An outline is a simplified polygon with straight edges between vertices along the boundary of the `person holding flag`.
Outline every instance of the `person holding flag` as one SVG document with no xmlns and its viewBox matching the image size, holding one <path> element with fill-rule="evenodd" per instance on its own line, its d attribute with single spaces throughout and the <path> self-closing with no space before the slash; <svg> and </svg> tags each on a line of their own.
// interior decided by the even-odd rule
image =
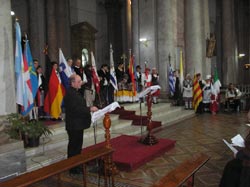
<svg viewBox="0 0 250 187">
<path fill-rule="evenodd" d="M 65 58 L 61 49 L 59 49 L 59 72 L 62 83 L 65 89 L 68 89 L 70 85 L 69 84 L 69 77 L 73 74 L 71 68 L 68 64 Z"/>
<path fill-rule="evenodd" d="M 173 97 L 174 96 L 175 88 L 175 80 L 173 70 L 171 64 L 169 64 L 169 74 L 168 79 L 169 77 L 169 83 L 170 97 Z"/>
<path fill-rule="evenodd" d="M 193 107 L 196 113 L 200 113 L 200 115 L 203 111 L 202 98 L 203 97 L 202 92 L 203 85 L 201 80 L 200 79 L 201 75 L 202 74 L 198 73 L 194 75 L 193 84 Z"/>
<path fill-rule="evenodd" d="M 86 76 L 87 82 L 83 85 L 84 87 L 84 99 L 86 100 L 86 104 L 88 108 L 89 107 L 93 106 L 94 97 L 95 93 L 94 94 L 95 90 L 93 82 L 92 66 L 90 64 L 86 64 L 84 67 L 84 72 Z"/>
<path fill-rule="evenodd" d="M 92 93 L 92 98 L 94 102 L 95 99 L 95 95 L 97 95 L 99 100 L 99 102 L 101 102 L 100 99 L 100 82 L 97 71 L 95 60 L 93 52 L 91 50 L 91 59 L 92 67 L 91 65 L 92 69 L 91 67 L 92 79 L 93 83 L 92 86 L 92 90 L 95 90 L 95 93 Z"/>
<path fill-rule="evenodd" d="M 211 101 L 210 110 L 214 116 L 219 110 L 219 106 L 220 96 L 220 91 L 221 83 L 218 77 L 218 73 L 216 68 L 215 67 L 213 82 L 212 86 L 212 90 Z"/>
<path fill-rule="evenodd" d="M 107 105 L 109 103 L 108 100 L 108 95 L 111 93 L 108 93 L 109 89 L 110 73 L 109 75 L 108 65 L 106 64 L 102 64 L 102 65 L 99 71 L 98 70 L 98 75 L 100 79 L 100 88 L 101 86 L 100 93 L 101 101 L 102 105 Z"/>
</svg>

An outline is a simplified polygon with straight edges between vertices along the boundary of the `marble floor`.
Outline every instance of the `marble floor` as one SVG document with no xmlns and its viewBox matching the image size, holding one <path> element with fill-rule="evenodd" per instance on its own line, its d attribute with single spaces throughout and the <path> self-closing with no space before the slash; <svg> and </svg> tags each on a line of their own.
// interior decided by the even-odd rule
<svg viewBox="0 0 250 187">
<path fill-rule="evenodd" d="M 211 158 L 197 173 L 195 177 L 195 187 L 218 187 L 222 172 L 226 162 L 233 158 L 233 154 L 226 146 L 223 142 L 222 139 L 230 140 L 234 135 L 241 134 L 243 138 L 246 136 L 250 129 L 246 124 L 246 113 L 220 113 L 216 115 L 206 114 L 198 115 L 194 117 L 167 127 L 159 129 L 155 132 L 155 136 L 159 138 L 169 138 L 177 141 L 175 148 L 159 157 L 149 162 L 133 172 L 121 172 L 115 176 L 115 181 L 124 183 L 130 187 L 148 187 L 165 175 L 183 161 L 189 158 L 196 153 L 202 152 L 210 156 Z M 78 181 L 80 185 L 81 177 L 72 179 L 72 183 Z M 97 185 L 89 185 L 93 187 Z M 115 185 L 118 186 L 124 186 L 124 185 Z"/>
</svg>

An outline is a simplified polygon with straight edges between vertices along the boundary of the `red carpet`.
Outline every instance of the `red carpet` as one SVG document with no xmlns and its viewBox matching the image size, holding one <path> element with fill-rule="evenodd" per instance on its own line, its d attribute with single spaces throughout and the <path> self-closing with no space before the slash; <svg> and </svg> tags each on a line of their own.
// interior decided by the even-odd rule
<svg viewBox="0 0 250 187">
<path fill-rule="evenodd" d="M 111 139 L 111 142 L 112 146 L 115 150 L 114 154 L 113 155 L 113 160 L 115 163 L 119 170 L 126 171 L 131 171 L 141 166 L 147 162 L 162 154 L 167 151 L 168 151 L 174 147 L 176 141 L 168 139 L 159 139 L 159 143 L 155 145 L 152 146 L 144 145 L 138 142 L 139 138 L 139 137 L 134 136 L 122 135 L 121 136 Z M 83 150 L 83 154 L 86 151 L 91 151 L 92 148 L 98 146 L 96 147 L 104 146 L 106 142 L 102 142 L 102 143 L 88 147 Z"/>
<path fill-rule="evenodd" d="M 133 111 L 125 110 L 124 107 L 120 107 L 122 108 L 117 108 L 116 110 L 111 113 L 114 114 L 119 114 L 119 118 L 122 119 L 133 120 L 132 123 L 132 125 L 141 125 L 146 126 L 147 124 L 147 116 L 143 116 L 137 115 L 136 116 L 135 111 Z M 161 126 L 161 122 L 159 121 L 152 121 L 152 127 L 155 128 L 159 127 Z"/>
<path fill-rule="evenodd" d="M 58 124 L 60 123 L 60 121 L 46 120 L 42 121 L 41 122 L 46 126 L 48 126 Z"/>
</svg>

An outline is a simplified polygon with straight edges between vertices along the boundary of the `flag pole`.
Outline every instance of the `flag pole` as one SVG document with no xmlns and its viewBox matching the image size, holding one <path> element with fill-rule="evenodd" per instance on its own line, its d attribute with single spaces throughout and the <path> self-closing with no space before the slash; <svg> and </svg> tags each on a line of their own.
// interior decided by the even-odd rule
<svg viewBox="0 0 250 187">
<path fill-rule="evenodd" d="M 94 70 L 94 74 L 96 74 L 95 78 L 94 79 L 96 78 L 97 79 L 99 80 L 97 73 L 96 65 L 94 57 L 93 51 L 91 51 L 91 60 L 92 72 L 92 74 Z M 97 82 L 93 81 L 95 85 L 96 86 L 94 86 L 98 97 L 100 109 L 101 108 L 103 107 L 100 95 L 100 91 L 98 92 L 97 93 L 97 88 L 96 83 Z M 92 77 L 94 77 L 93 75 Z M 100 87 L 100 84 L 99 85 Z"/>
</svg>

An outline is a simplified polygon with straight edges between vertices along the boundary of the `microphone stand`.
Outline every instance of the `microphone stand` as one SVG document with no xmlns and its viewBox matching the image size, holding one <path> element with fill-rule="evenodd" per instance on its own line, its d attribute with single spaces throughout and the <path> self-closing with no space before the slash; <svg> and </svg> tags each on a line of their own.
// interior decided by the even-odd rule
<svg viewBox="0 0 250 187">
<path fill-rule="evenodd" d="M 140 107 L 139 105 L 140 111 L 140 120 L 141 132 L 141 136 L 139 140 L 139 142 L 142 142 L 143 140 L 143 136 L 142 138 L 143 134 L 143 129 L 142 120 L 143 122 L 142 117 L 142 100 L 143 98 L 141 98 L 143 97 L 139 98 Z"/>
<path fill-rule="evenodd" d="M 142 137 L 142 133 L 143 129 L 142 124 L 142 103 L 141 105 L 142 101 L 142 98 L 140 98 L 140 119 L 141 133 L 141 139 Z"/>
<path fill-rule="evenodd" d="M 98 144 L 97 143 L 96 131 L 97 125 L 97 121 L 95 121 L 93 125 L 94 135 L 94 145 Z M 99 162 L 96 158 L 95 163 L 95 165 L 92 170 L 94 172 L 98 172 L 99 170 Z"/>
<path fill-rule="evenodd" d="M 95 121 L 93 125 L 94 133 L 94 140 L 95 146 L 97 142 L 96 137 L 96 133 L 97 121 Z"/>
</svg>

